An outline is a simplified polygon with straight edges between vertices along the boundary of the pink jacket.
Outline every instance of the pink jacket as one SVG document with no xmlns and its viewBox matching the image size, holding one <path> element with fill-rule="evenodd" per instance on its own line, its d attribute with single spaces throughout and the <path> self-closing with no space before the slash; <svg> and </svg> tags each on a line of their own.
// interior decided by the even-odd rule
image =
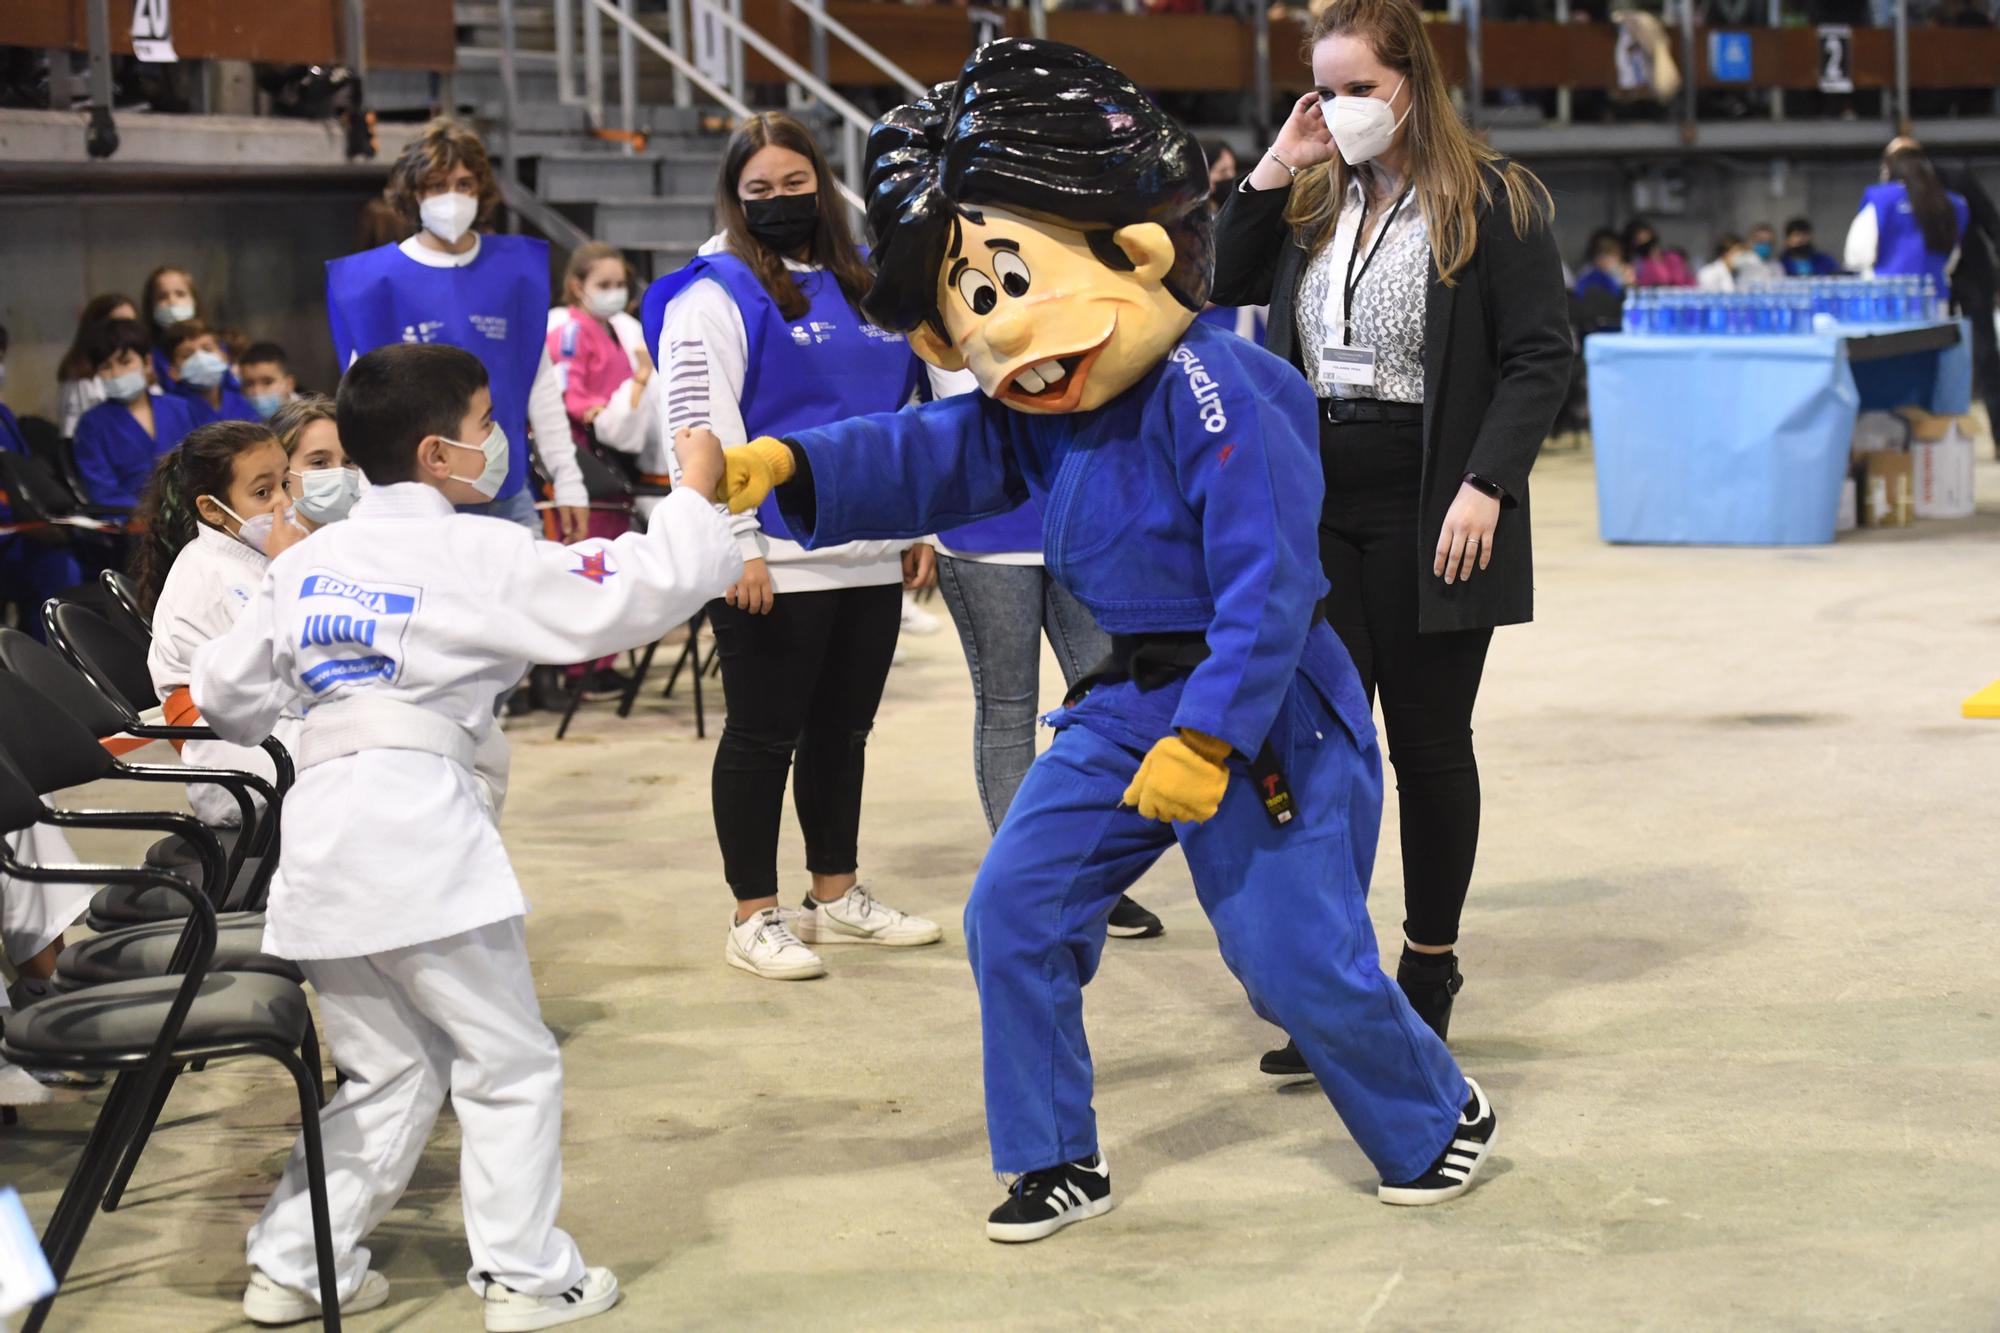
<svg viewBox="0 0 2000 1333">
<path fill-rule="evenodd" d="M 606 409 L 595 421 L 599 442 L 622 452 L 639 453 L 647 415 L 631 402 L 632 359 L 615 334 L 599 320 L 572 306 L 569 319 L 547 335 L 547 350 L 552 364 L 558 369 L 564 388 L 564 402 L 574 437 L 580 446 L 588 439 L 584 418 L 594 408 Z"/>
</svg>

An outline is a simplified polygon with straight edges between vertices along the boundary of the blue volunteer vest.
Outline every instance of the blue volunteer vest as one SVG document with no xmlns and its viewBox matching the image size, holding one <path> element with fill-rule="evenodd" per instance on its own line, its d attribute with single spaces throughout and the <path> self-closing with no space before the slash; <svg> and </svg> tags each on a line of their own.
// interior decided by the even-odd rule
<svg viewBox="0 0 2000 1333">
<path fill-rule="evenodd" d="M 495 421 L 506 433 L 510 447 L 509 473 L 495 499 L 510 498 L 522 489 L 528 473 L 528 399 L 545 345 L 549 288 L 548 247 L 545 241 L 520 236 L 483 234 L 477 258 L 468 266 L 444 268 L 419 263 L 392 244 L 327 262 L 327 307 L 338 363 L 342 372 L 354 357 L 395 342 L 448 343 L 475 354 L 488 371 Z"/>
<path fill-rule="evenodd" d="M 729 292 L 743 318 L 747 339 L 746 369 L 740 411 L 749 437 L 781 437 L 851 417 L 899 410 L 920 380 L 922 366 L 901 335 L 871 325 L 848 301 L 831 272 L 794 273 L 810 304 L 803 316 L 787 321 L 748 265 L 730 254 L 698 256 L 682 269 L 652 282 L 642 304 L 642 323 L 647 344 L 663 369 L 669 365 L 669 349 L 659 347 L 665 310 L 672 298 L 701 278 L 715 279 Z M 772 497 L 757 510 L 762 529 L 773 536 L 793 539 Z"/>
<path fill-rule="evenodd" d="M 1875 208 L 1878 226 L 1877 256 L 1874 270 L 1877 275 L 1930 275 L 1940 298 L 1950 293 L 1945 267 L 1950 253 L 1929 251 L 1908 197 L 1907 188 L 1897 181 L 1870 186 L 1864 197 L 1864 207 Z M 1963 239 L 1970 212 L 1965 197 L 1954 192 L 1946 192 L 1956 219 L 1956 237 Z"/>
</svg>

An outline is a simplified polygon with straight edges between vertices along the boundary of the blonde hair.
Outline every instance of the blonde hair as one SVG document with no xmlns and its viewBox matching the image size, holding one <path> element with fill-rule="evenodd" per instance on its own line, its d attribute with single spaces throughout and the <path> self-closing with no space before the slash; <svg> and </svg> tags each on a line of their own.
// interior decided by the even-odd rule
<svg viewBox="0 0 2000 1333">
<path fill-rule="evenodd" d="M 565 305 L 582 305 L 582 285 L 589 272 L 597 263 L 607 260 L 617 260 L 624 273 L 628 289 L 631 285 L 631 269 L 622 251 L 616 246 L 603 242 L 592 241 L 578 247 L 571 253 L 566 267 L 561 293 L 561 302 Z"/>
<path fill-rule="evenodd" d="M 267 424 L 277 437 L 288 458 L 295 454 L 306 427 L 317 421 L 327 421 L 337 423 L 334 399 L 318 394 L 308 394 L 280 406 Z"/>
<path fill-rule="evenodd" d="M 1403 132 L 1409 175 L 1424 220 L 1440 282 L 1451 286 L 1476 249 L 1479 208 L 1492 204 L 1496 178 L 1505 188 L 1511 220 L 1518 237 L 1552 223 L 1553 198 L 1539 179 L 1474 136 L 1458 117 L 1416 6 L 1408 0 L 1330 0 L 1317 14 L 1308 31 L 1302 56 L 1310 63 L 1312 51 L 1327 37 L 1352 35 L 1365 40 L 1380 63 L 1406 79 L 1411 98 Z M 1328 162 L 1299 171 L 1284 216 L 1302 247 L 1314 253 L 1332 237 L 1351 171 L 1337 153 Z"/>
</svg>

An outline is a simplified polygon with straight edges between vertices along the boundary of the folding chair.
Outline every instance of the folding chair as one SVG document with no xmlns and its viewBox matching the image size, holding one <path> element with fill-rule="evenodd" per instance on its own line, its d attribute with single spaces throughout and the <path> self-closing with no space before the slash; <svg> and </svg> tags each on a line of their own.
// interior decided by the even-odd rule
<svg viewBox="0 0 2000 1333">
<path fill-rule="evenodd" d="M 279 782 L 275 788 L 254 774 L 177 765 L 134 765 L 104 753 L 110 767 L 105 776 L 126 780 L 184 785 L 191 780 L 208 782 L 231 793 L 244 817 L 240 830 L 230 844 L 221 884 L 229 887 L 217 900 L 236 907 L 259 907 L 276 863 L 282 794 L 292 783 L 292 763 L 281 745 L 273 739 L 265 747 L 273 756 Z M 16 675 L 100 740 L 125 733 L 147 739 L 211 739 L 215 734 L 207 727 L 171 727 L 142 724 L 120 697 L 109 694 L 76 667 L 20 631 L 0 628 L 0 672 Z M 146 895 L 108 888 L 93 900 L 89 921 L 93 929 L 104 930 L 177 918 L 177 900 L 167 895 Z M 192 876 L 205 875 L 183 840 L 169 839 L 148 850 L 148 862 Z M 90 616 L 110 636 L 121 633 L 98 617 Z M 253 795 L 264 797 L 265 813 L 258 815 Z M 64 615 L 61 621 L 73 628 L 80 616 Z M 198 886 L 214 894 L 212 883 L 198 879 Z M 65 610 L 88 615 L 82 609 L 68 604 Z"/>
<path fill-rule="evenodd" d="M 99 582 L 109 597 L 111 606 L 115 608 L 150 642 L 151 632 L 150 615 L 142 608 L 138 589 L 129 576 L 118 570 L 108 569 L 101 572 Z"/>
<path fill-rule="evenodd" d="M 0 1037 L 0 1057 L 27 1069 L 99 1072 L 116 1076 L 41 1241 L 57 1282 L 65 1277 L 134 1131 L 171 1071 L 191 1061 L 259 1055 L 285 1066 L 298 1092 L 325 1329 L 340 1328 L 338 1293 L 319 1122 L 318 1076 L 298 1055 L 310 1011 L 302 988 L 279 976 L 210 971 L 216 932 L 213 910 L 204 897 L 170 872 L 154 867 L 26 865 L 0 844 L 0 869 L 16 886 L 92 879 L 179 894 L 189 906 L 181 941 L 184 960 L 173 975 L 126 981 L 42 1000 L 16 1014 Z M 12 762 L 0 762 L 0 834 L 14 834 L 44 820 L 50 812 Z M 123 813 L 111 827 L 179 828 L 197 838 L 203 830 L 189 815 Z M 51 1294 L 30 1311 L 23 1333 L 40 1333 L 56 1298 Z"/>
</svg>

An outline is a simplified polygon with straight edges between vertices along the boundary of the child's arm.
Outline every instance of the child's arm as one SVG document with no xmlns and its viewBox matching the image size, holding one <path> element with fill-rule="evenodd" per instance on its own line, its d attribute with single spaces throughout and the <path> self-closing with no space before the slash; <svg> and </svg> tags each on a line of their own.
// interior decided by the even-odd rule
<svg viewBox="0 0 2000 1333">
<path fill-rule="evenodd" d="M 268 572 L 256 593 L 228 632 L 197 647 L 189 674 L 189 690 L 202 718 L 222 739 L 241 745 L 256 745 L 270 735 L 292 691 L 278 656 L 273 575 Z"/>
<path fill-rule="evenodd" d="M 477 634 L 493 650 L 542 664 L 590 660 L 654 640 L 720 595 L 741 576 L 743 563 L 727 518 L 716 511 L 712 496 L 722 465 L 712 437 L 696 439 L 685 433 L 677 445 L 684 479 L 651 514 L 647 531 L 565 545 L 506 534 L 498 568 L 492 569 L 492 613 Z M 496 554 L 482 545 L 480 557 Z"/>
<path fill-rule="evenodd" d="M 1028 489 L 1006 440 L 1009 411 L 981 395 L 965 394 L 889 413 L 858 417 L 799 433 L 782 442 L 764 440 L 728 452 L 730 467 L 723 494 L 732 510 L 755 506 L 772 483 L 787 524 L 809 549 L 862 540 L 909 540 L 1013 510 L 1028 497 Z"/>
<path fill-rule="evenodd" d="M 76 467 L 87 493 L 85 497 L 90 503 L 107 506 L 130 506 L 134 497 L 124 491 L 124 483 L 119 479 L 109 447 L 114 441 L 113 432 L 105 427 L 103 420 L 87 414 L 79 422 L 73 445 Z"/>
</svg>

